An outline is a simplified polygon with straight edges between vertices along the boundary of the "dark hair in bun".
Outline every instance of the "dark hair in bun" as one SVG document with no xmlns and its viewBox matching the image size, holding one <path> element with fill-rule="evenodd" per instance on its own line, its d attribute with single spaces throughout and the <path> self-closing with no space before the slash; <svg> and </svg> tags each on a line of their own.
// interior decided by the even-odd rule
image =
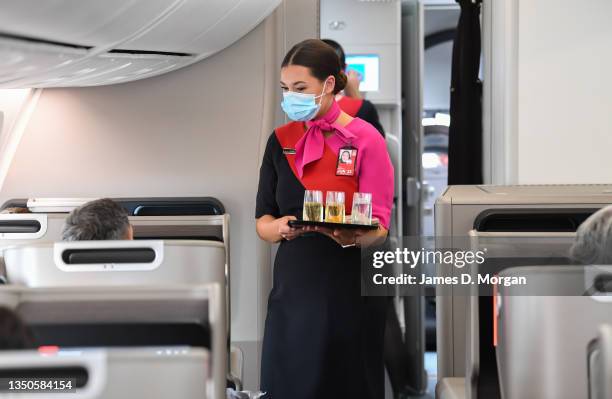
<svg viewBox="0 0 612 399">
<path fill-rule="evenodd" d="M 337 42 L 331 39 L 322 39 L 322 41 L 329 45 L 333 48 L 340 60 L 341 67 L 344 71 L 346 68 L 346 58 L 344 50 L 341 45 Z"/>
<path fill-rule="evenodd" d="M 282 63 L 281 68 L 291 65 L 297 65 L 306 67 L 310 69 L 312 75 L 322 82 L 330 76 L 334 76 L 335 80 L 335 84 L 333 93 L 337 94 L 345 88 L 347 81 L 347 77 L 343 70 L 340 60 L 335 51 L 332 47 L 321 40 L 315 39 L 307 39 L 297 44 L 291 48 L 284 58 Z"/>
<path fill-rule="evenodd" d="M 334 90 L 334 94 L 336 94 L 341 91 L 346 87 L 348 80 L 348 78 L 344 71 L 341 70 L 336 77 L 336 81 Z"/>
</svg>

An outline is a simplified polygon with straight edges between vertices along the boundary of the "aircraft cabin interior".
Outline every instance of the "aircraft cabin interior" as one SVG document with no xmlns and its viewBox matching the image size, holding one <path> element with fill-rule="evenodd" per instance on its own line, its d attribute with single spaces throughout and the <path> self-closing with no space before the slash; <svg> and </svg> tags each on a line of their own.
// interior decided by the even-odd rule
<svg viewBox="0 0 612 399">
<path fill-rule="evenodd" d="M 0 398 L 369 399 L 612 399 L 612 29 L 612 1 L 527 0 L 0 0 Z"/>
</svg>

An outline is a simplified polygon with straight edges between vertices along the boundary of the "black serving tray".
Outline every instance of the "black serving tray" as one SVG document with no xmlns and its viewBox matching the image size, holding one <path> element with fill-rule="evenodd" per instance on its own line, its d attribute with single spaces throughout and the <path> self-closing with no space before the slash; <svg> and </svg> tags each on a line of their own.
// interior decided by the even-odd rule
<svg viewBox="0 0 612 399">
<path fill-rule="evenodd" d="M 371 230 L 377 230 L 379 225 L 377 220 L 373 220 L 373 223 L 370 225 L 357 224 L 347 223 L 319 222 L 315 221 L 295 220 L 289 220 L 287 224 L 291 227 L 298 227 L 313 226 L 324 227 L 334 229 L 348 229 Z"/>
</svg>

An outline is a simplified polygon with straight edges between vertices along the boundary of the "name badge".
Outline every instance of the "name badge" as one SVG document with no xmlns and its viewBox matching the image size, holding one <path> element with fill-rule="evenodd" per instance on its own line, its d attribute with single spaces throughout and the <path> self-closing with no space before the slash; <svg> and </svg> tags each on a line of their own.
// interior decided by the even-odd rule
<svg viewBox="0 0 612 399">
<path fill-rule="evenodd" d="M 293 148 L 283 148 L 283 154 L 286 155 L 294 155 L 296 154 L 296 150 Z"/>
<path fill-rule="evenodd" d="M 348 147 L 342 147 L 339 152 L 338 157 L 336 175 L 339 176 L 354 176 L 357 158 L 357 148 L 350 146 Z"/>
</svg>

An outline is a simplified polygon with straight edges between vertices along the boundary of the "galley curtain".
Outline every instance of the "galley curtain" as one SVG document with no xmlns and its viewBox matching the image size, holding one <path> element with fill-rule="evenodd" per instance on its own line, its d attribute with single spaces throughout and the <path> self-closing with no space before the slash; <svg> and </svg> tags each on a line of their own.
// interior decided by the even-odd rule
<svg viewBox="0 0 612 399">
<path fill-rule="evenodd" d="M 483 180 L 482 165 L 482 85 L 478 77 L 481 53 L 480 1 L 466 0 L 457 0 L 461 7 L 461 11 L 453 47 L 450 104 L 451 123 L 449 130 L 449 150 L 448 185 L 469 184 L 481 184 Z"/>
</svg>

